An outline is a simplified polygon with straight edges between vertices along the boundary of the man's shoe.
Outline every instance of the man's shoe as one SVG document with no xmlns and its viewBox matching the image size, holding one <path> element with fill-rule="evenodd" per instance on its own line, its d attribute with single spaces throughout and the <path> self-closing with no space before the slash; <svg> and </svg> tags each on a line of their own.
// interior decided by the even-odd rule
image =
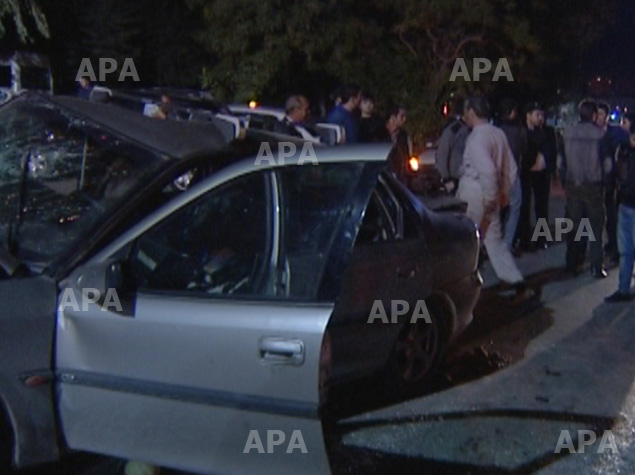
<svg viewBox="0 0 635 475">
<path fill-rule="evenodd" d="M 535 298 L 538 296 L 537 292 L 533 289 L 527 286 L 527 284 L 523 282 L 515 285 L 516 294 L 511 301 L 512 304 L 516 305 L 521 303 Z"/>
<path fill-rule="evenodd" d="M 593 278 L 597 279 L 601 279 L 605 278 L 609 275 L 608 274 L 605 269 L 601 268 L 591 269 L 591 274 Z"/>
<path fill-rule="evenodd" d="M 616 291 L 616 292 L 609 296 L 604 299 L 607 303 L 627 302 L 632 300 L 633 296 L 629 293 L 623 293 L 619 291 Z"/>
</svg>

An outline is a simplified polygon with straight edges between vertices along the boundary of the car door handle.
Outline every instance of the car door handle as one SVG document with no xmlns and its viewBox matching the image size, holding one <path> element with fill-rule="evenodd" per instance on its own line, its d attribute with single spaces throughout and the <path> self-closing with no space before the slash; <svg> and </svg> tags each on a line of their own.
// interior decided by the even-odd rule
<svg viewBox="0 0 635 475">
<path fill-rule="evenodd" d="M 268 337 L 262 338 L 259 342 L 259 354 L 262 361 L 269 364 L 282 364 L 298 366 L 304 364 L 305 352 L 305 344 L 300 340 L 291 340 L 280 338 Z"/>
</svg>

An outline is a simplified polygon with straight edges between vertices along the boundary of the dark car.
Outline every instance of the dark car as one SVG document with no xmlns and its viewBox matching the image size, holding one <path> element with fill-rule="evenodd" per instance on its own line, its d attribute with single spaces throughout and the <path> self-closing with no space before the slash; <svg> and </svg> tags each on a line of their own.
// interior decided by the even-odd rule
<svg viewBox="0 0 635 475">
<path fill-rule="evenodd" d="M 248 137 L 242 144 L 227 144 L 211 125 L 147 119 L 108 105 L 77 100 L 24 98 L 0 109 L 0 122 L 7 132 L 0 137 L 1 197 L 8 205 L 1 224 L 8 246 L 0 256 L 6 273 L 0 281 L 2 343 L 0 347 L 0 393 L 5 425 L 13 434 L 11 447 L 1 446 L 18 468 L 54 459 L 67 449 L 88 451 L 194 471 L 232 473 L 283 473 L 309 466 L 313 472 L 328 472 L 320 417 L 333 385 L 381 370 L 400 385 L 421 384 L 443 355 L 444 348 L 468 325 L 481 288 L 477 267 L 479 240 L 474 224 L 463 216 L 434 214 L 385 170 L 389 146 L 314 148 L 315 163 L 301 164 L 304 148 L 285 160 L 258 161 L 266 135 Z M 300 450 L 269 452 L 266 459 L 250 450 L 258 433 L 265 441 L 271 432 L 286 435 Z M 372 318 L 381 302 L 389 322 Z M 413 309 L 425 309 L 427 318 L 412 320 Z M 175 185 L 188 172 L 192 180 Z"/>
</svg>

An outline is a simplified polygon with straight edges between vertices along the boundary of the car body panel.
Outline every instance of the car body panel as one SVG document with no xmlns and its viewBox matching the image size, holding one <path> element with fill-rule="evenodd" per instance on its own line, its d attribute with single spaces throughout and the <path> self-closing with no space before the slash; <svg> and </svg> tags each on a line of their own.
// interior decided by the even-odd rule
<svg viewBox="0 0 635 475">
<path fill-rule="evenodd" d="M 330 283 L 328 272 L 313 284 L 315 290 L 306 294 L 309 301 L 230 299 L 139 290 L 130 295 L 132 311 L 117 312 L 82 298 L 83 285 L 93 263 L 115 258 L 134 241 L 175 213 L 228 184 L 253 176 L 274 177 L 271 186 L 284 185 L 287 167 L 257 166 L 247 159 L 222 170 L 187 191 L 137 224 L 63 281 L 57 323 L 56 371 L 59 377 L 59 415 L 68 447 L 153 462 L 192 470 L 215 471 L 291 471 L 298 463 L 307 464 L 319 473 L 329 471 L 319 418 L 320 402 L 319 382 L 321 345 L 333 308 L 333 296 L 337 294 L 337 284 Z M 265 459 L 253 452 L 242 453 L 252 430 L 265 434 L 272 430 L 283 431 L 288 440 L 294 431 L 300 431 L 308 453 L 295 452 Z M 355 236 L 340 219 L 317 222 L 303 220 L 305 225 L 318 224 L 307 236 L 322 236 L 335 260 L 346 259 Z M 379 160 L 375 163 L 360 163 L 359 183 L 342 182 L 355 202 L 366 202 L 383 164 Z M 343 171 L 349 162 L 338 165 L 341 155 L 318 152 L 321 169 L 308 165 L 300 166 L 319 186 L 321 170 Z M 270 213 L 285 216 L 286 208 L 279 199 L 288 199 L 281 189 L 271 195 Z M 271 246 L 282 241 L 276 234 L 285 230 L 278 224 L 289 216 L 270 219 L 274 234 Z M 282 251 L 265 253 L 274 267 L 289 254 Z M 356 209 L 359 217 L 363 208 L 353 203 L 339 211 L 348 218 Z M 338 263 L 330 264 L 327 257 L 323 269 L 338 269 Z M 385 151 L 382 146 L 370 155 L 376 158 Z M 209 451 L 202 450 L 203 440 Z M 80 302 L 76 307 L 67 303 Z"/>
<path fill-rule="evenodd" d="M 384 242 L 356 243 L 346 269 L 340 296 L 329 324 L 333 350 L 333 385 L 364 377 L 384 367 L 389 358 L 399 332 L 409 323 L 412 312 L 419 300 L 438 303 L 444 307 L 443 324 L 448 342 L 454 341 L 473 319 L 472 311 L 479 296 L 482 283 L 477 269 L 479 246 L 479 238 L 473 222 L 463 215 L 446 213 L 440 214 L 429 210 L 407 189 L 387 176 L 379 182 L 393 191 L 391 198 L 397 198 L 401 205 L 404 221 L 411 220 L 411 224 L 417 223 L 417 236 L 403 231 L 387 238 Z M 407 301 L 410 312 L 392 321 L 391 312 L 392 302 Z M 391 323 L 374 317 L 379 301 Z"/>
<path fill-rule="evenodd" d="M 278 466 L 283 472 L 291 472 L 294 464 L 307 462 L 316 467 L 327 467 L 320 424 L 316 424 L 318 405 L 318 359 L 323 333 L 331 313 L 330 306 L 275 305 L 259 302 L 247 304 L 167 297 L 140 294 L 137 300 L 134 318 L 103 311 L 96 303 L 87 312 L 67 310 L 59 315 L 57 365 L 61 377 L 59 413 L 67 443 L 73 448 L 138 459 L 185 469 L 234 473 L 254 470 L 273 473 Z M 266 460 L 256 450 L 243 454 L 251 430 L 258 430 L 263 440 L 267 430 L 282 430 L 288 439 L 293 431 L 300 429 L 308 454 L 295 450 L 289 455 L 279 448 Z M 284 355 L 266 354 L 264 340 L 302 344 L 302 363 L 294 364 Z"/>
<path fill-rule="evenodd" d="M 59 455 L 54 407 L 52 403 L 52 387 L 53 375 L 51 367 L 51 356 L 53 352 L 54 320 L 57 290 L 54 280 L 44 276 L 10 280 L 0 280 L 0 300 L 2 307 L 0 314 L 0 326 L 2 330 L 2 341 L 0 351 L 0 409 L 5 409 L 13 426 L 15 445 L 13 455 L 13 463 L 17 466 L 36 464 L 56 459 Z M 25 384 L 31 376 L 33 384 L 29 385 Z"/>
</svg>

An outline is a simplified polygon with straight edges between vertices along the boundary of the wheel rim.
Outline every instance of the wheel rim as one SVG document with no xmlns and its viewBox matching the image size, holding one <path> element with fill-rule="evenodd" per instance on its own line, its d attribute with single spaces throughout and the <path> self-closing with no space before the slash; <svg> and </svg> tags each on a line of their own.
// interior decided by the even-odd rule
<svg viewBox="0 0 635 475">
<path fill-rule="evenodd" d="M 396 345 L 395 350 L 396 361 L 400 377 L 405 382 L 410 383 L 418 381 L 425 377 L 431 370 L 437 358 L 440 345 L 440 335 L 438 326 L 436 321 L 433 317 L 430 323 L 418 321 L 408 326 L 405 332 L 403 332 Z"/>
</svg>

